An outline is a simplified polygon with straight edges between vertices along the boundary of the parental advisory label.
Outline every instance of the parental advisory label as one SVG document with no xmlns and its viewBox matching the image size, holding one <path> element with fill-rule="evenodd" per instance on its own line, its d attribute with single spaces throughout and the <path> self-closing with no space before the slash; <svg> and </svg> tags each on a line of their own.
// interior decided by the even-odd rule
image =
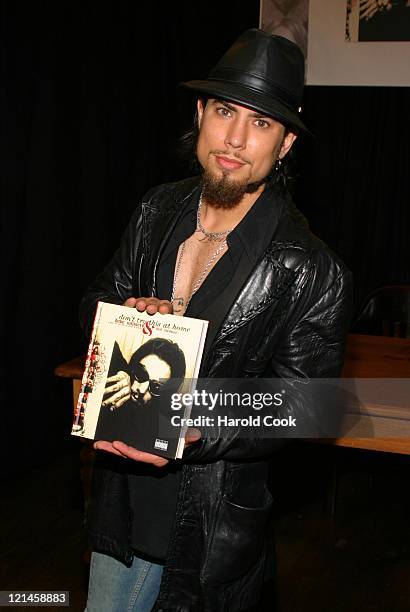
<svg viewBox="0 0 410 612">
<path fill-rule="evenodd" d="M 0 591 L 0 606 L 9 607 L 42 607 L 40 606 L 49 607 L 69 607 L 69 591 Z"/>
<path fill-rule="evenodd" d="M 154 447 L 157 449 L 160 449 L 166 451 L 168 448 L 168 441 L 157 438 L 156 438 L 154 443 Z"/>
</svg>

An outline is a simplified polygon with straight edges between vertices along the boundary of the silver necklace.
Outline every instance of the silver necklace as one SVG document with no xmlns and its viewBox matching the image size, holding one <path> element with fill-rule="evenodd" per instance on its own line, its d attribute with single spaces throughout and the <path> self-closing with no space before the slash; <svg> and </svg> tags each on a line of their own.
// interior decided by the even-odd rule
<svg viewBox="0 0 410 612">
<path fill-rule="evenodd" d="M 186 242 L 185 241 L 181 244 L 178 260 L 176 266 L 173 283 L 171 299 L 170 300 L 174 307 L 174 313 L 179 313 L 184 305 L 186 310 L 193 296 L 201 285 L 211 265 L 226 246 L 226 238 L 220 241 L 221 243 L 206 264 L 195 284 L 185 304 L 182 297 L 176 298 L 175 295 L 178 278 L 185 249 Z"/>
<path fill-rule="evenodd" d="M 201 193 L 198 206 L 197 213 L 197 232 L 201 232 L 204 236 L 201 241 L 207 240 L 211 242 L 218 241 L 223 241 L 226 237 L 233 229 L 229 229 L 221 232 L 208 232 L 203 226 L 200 219 L 200 215 L 202 207 L 202 193 Z"/>
<path fill-rule="evenodd" d="M 175 293 L 185 249 L 186 242 L 184 241 L 181 245 L 175 271 L 172 289 L 171 302 L 174 307 L 174 313 L 177 313 L 181 311 L 183 306 L 187 309 L 192 298 L 201 285 L 209 269 L 220 253 L 224 250 L 227 245 L 226 237 L 233 229 L 229 229 L 222 232 L 207 232 L 201 223 L 200 216 L 202 205 L 202 192 L 199 199 L 197 214 L 197 227 L 196 232 L 201 232 L 204 236 L 201 241 L 207 240 L 210 242 L 219 242 L 219 245 L 204 267 L 195 284 L 185 304 L 183 297 L 176 297 Z"/>
</svg>

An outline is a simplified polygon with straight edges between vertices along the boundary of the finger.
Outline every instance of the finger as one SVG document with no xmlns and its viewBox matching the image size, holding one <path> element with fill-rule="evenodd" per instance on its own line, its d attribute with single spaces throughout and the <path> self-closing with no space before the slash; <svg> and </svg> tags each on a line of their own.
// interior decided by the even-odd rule
<svg viewBox="0 0 410 612">
<path fill-rule="evenodd" d="M 160 300 L 159 299 L 154 297 L 149 297 L 151 298 L 145 298 L 146 307 L 145 311 L 146 310 L 147 314 L 153 315 L 157 313 L 158 312 L 158 308 L 160 304 Z"/>
<path fill-rule="evenodd" d="M 112 376 L 108 377 L 107 376 L 106 383 L 115 382 L 116 382 L 123 379 L 123 376 L 121 376 L 120 372 L 116 372 L 118 373 Z"/>
<path fill-rule="evenodd" d="M 158 311 L 158 304 L 147 304 L 146 309 L 147 314 L 153 315 L 157 313 Z"/>
<path fill-rule="evenodd" d="M 115 392 L 118 391 L 118 385 L 116 384 L 112 385 L 107 387 L 107 385 L 104 390 L 104 396 Z"/>
<path fill-rule="evenodd" d="M 147 305 L 146 302 L 145 298 L 139 298 L 136 302 L 135 307 L 137 310 L 141 312 L 145 310 Z"/>
<path fill-rule="evenodd" d="M 136 306 L 137 310 L 141 312 L 145 311 L 149 314 L 155 314 L 157 311 L 157 304 L 155 303 L 149 303 L 148 304 L 146 300 L 142 300 L 138 301 Z"/>
<path fill-rule="evenodd" d="M 377 5 L 372 4 L 368 2 L 367 2 L 360 5 L 360 14 L 362 15 L 366 14 L 371 11 L 376 10 L 377 10 Z"/>
<path fill-rule="evenodd" d="M 173 306 L 171 302 L 167 300 L 160 300 L 156 298 L 150 298 L 146 301 L 147 305 L 146 310 L 148 314 L 155 314 L 158 312 L 161 314 L 171 314 L 173 311 Z"/>
<path fill-rule="evenodd" d="M 111 399 L 116 403 L 120 400 L 121 400 L 127 395 L 129 395 L 129 390 L 127 389 L 121 389 L 110 398 Z"/>
<path fill-rule="evenodd" d="M 113 447 L 112 443 L 105 441 L 96 441 L 93 446 L 97 450 L 102 450 L 106 452 L 120 456 L 124 458 L 128 458 L 124 455 L 118 450 Z"/>
<path fill-rule="evenodd" d="M 360 14 L 359 12 L 360 18 L 364 18 L 368 16 L 370 10 L 373 10 L 366 7 L 364 7 L 360 9 Z"/>
<path fill-rule="evenodd" d="M 115 449 L 119 451 L 122 455 L 134 460 L 151 464 L 157 467 L 163 467 L 170 461 L 163 457 L 149 453 L 144 452 L 137 449 L 133 447 L 129 446 L 122 442 L 118 441 L 114 441 L 112 444 Z"/>
<path fill-rule="evenodd" d="M 135 297 L 129 297 L 123 304 L 123 306 L 131 307 L 134 308 L 137 300 Z"/>
<path fill-rule="evenodd" d="M 105 406 L 111 404 L 119 406 L 118 402 L 124 398 L 129 397 L 130 397 L 130 393 L 128 389 L 121 389 L 121 390 L 115 393 L 108 398 L 104 400 L 103 404 L 101 404 Z M 104 392 L 104 396 L 105 398 L 105 394 Z"/>
<path fill-rule="evenodd" d="M 135 461 L 147 463 L 155 466 L 156 467 L 161 467 L 165 466 L 169 462 L 166 458 L 162 457 L 149 453 L 144 452 L 139 450 L 120 442 L 114 442 L 113 444 L 115 448 L 121 452 L 125 456 Z"/>
<path fill-rule="evenodd" d="M 129 384 L 129 380 L 123 377 L 119 377 L 114 383 L 114 384 L 107 386 L 106 384 L 104 393 L 111 392 L 120 391 L 130 386 Z M 108 383 L 108 378 L 107 381 Z"/>
<path fill-rule="evenodd" d="M 115 385 L 111 385 L 110 387 L 105 387 L 104 392 L 104 398 L 106 395 L 110 395 L 112 393 L 118 393 L 123 390 L 126 386 L 127 385 L 119 385 L 119 383 L 115 383 Z"/>
<path fill-rule="evenodd" d="M 142 298 L 137 298 L 136 301 L 135 307 L 140 311 L 146 310 L 147 306 L 151 304 L 156 304 L 159 302 L 158 298 L 152 297 L 140 297 Z"/>
<path fill-rule="evenodd" d="M 116 402 L 117 409 L 118 408 L 120 407 L 130 399 L 130 395 L 128 392 L 124 397 Z"/>
<path fill-rule="evenodd" d="M 143 297 L 143 298 L 137 298 L 135 307 L 140 311 L 145 311 L 151 315 L 156 314 L 159 310 L 163 314 L 168 314 L 172 313 L 172 305 L 169 301 L 165 300 L 161 300 L 155 297 Z"/>
<path fill-rule="evenodd" d="M 201 432 L 199 429 L 195 428 L 188 428 L 185 438 L 185 444 L 187 445 L 192 443 L 200 439 L 201 437 Z"/>
<path fill-rule="evenodd" d="M 162 300 L 159 305 L 158 308 L 158 312 L 162 314 L 172 314 L 173 312 L 173 307 L 172 303 L 166 300 Z"/>
<path fill-rule="evenodd" d="M 144 298 L 147 312 L 154 309 L 155 307 L 155 312 L 158 312 L 162 305 L 164 305 L 164 310 L 169 311 L 170 308 L 172 311 L 172 303 L 167 300 L 161 300 L 158 298 L 154 297 L 150 297 L 148 298 Z"/>
<path fill-rule="evenodd" d="M 360 14 L 360 19 L 364 19 L 369 20 L 377 11 L 377 9 L 369 9 Z"/>
</svg>

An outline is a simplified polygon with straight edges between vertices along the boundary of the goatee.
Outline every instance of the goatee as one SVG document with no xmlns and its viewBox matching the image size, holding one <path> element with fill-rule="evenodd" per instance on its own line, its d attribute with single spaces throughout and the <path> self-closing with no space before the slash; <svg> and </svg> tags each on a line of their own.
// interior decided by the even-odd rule
<svg viewBox="0 0 410 612">
<path fill-rule="evenodd" d="M 205 170 L 202 177 L 203 183 L 203 188 L 202 195 L 207 202 L 215 208 L 227 210 L 235 208 L 239 204 L 246 193 L 254 193 L 267 179 L 265 178 L 257 182 L 247 184 L 247 181 L 234 181 L 230 179 L 229 173 L 223 173 L 222 176 L 216 176 L 207 170 Z"/>
</svg>

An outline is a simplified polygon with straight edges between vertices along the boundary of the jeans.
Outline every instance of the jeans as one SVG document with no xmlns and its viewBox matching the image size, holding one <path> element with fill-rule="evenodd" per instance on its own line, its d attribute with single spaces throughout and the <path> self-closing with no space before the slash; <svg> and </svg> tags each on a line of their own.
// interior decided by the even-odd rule
<svg viewBox="0 0 410 612">
<path fill-rule="evenodd" d="M 150 612 L 156 600 L 159 591 L 163 566 L 143 560 L 134 556 L 131 568 L 111 557 L 100 553 L 93 552 L 91 558 L 88 597 L 86 608 L 84 612 Z"/>
</svg>

